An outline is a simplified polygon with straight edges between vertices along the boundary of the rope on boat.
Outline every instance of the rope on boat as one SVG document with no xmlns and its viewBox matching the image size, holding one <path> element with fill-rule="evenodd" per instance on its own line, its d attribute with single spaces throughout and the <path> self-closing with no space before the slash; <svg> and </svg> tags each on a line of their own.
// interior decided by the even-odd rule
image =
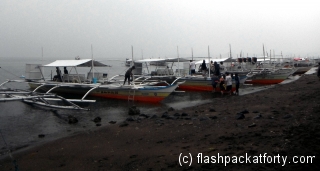
<svg viewBox="0 0 320 171">
<path fill-rule="evenodd" d="M 5 69 L 1 67 L 0 68 L 1 69 L 10 74 L 18 78 L 20 78 L 20 76 L 18 76 Z"/>
</svg>

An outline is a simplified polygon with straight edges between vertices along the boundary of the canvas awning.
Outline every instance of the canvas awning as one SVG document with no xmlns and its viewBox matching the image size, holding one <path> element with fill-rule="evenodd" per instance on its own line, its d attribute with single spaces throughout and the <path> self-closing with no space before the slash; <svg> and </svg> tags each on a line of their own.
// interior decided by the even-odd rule
<svg viewBox="0 0 320 171">
<path fill-rule="evenodd" d="M 181 62 L 184 62 L 191 61 L 183 58 L 167 58 L 165 59 L 159 58 L 157 59 L 143 59 L 135 61 L 133 62 L 138 63 L 153 62 L 179 62 L 177 61 Z"/>
<path fill-rule="evenodd" d="M 53 62 L 46 65 L 43 66 L 45 67 L 91 67 L 92 65 L 92 59 L 80 59 L 78 60 L 57 60 Z M 93 60 L 93 63 L 94 67 L 107 67 L 110 65 L 106 65 L 100 62 L 96 61 Z"/>
</svg>

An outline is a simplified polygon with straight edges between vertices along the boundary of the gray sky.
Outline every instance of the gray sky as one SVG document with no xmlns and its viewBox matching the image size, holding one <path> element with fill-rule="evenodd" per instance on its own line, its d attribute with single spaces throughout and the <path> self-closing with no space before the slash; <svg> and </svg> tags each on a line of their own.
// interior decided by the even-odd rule
<svg viewBox="0 0 320 171">
<path fill-rule="evenodd" d="M 84 58 L 91 58 L 91 44 L 94 58 L 105 59 L 120 59 L 131 58 L 131 46 L 133 46 L 134 59 L 157 57 L 178 57 L 177 46 L 181 57 L 191 56 L 191 48 L 194 56 L 208 56 L 208 45 L 210 48 L 210 57 L 220 56 L 227 57 L 229 52 L 229 44 L 231 44 L 233 58 L 242 52 L 251 55 L 262 55 L 262 47 L 264 43 L 266 51 L 274 50 L 276 54 L 293 55 L 304 57 L 308 55 L 318 57 L 320 53 L 320 5 L 318 0 L 287 1 L 281 0 L 268 0 L 261 1 L 253 0 L 126 0 L 0 0 L 0 57 L 41 57 L 41 48 L 43 48 L 43 55 L 45 59 L 73 59 L 77 56 Z"/>
</svg>

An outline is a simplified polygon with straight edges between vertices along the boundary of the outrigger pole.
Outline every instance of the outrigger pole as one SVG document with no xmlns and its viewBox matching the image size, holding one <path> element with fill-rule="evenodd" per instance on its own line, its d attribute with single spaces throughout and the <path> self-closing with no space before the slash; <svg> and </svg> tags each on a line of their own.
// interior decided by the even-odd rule
<svg viewBox="0 0 320 171">
<path fill-rule="evenodd" d="M 135 66 L 134 65 L 133 56 L 133 46 L 131 46 L 132 54 L 132 66 L 131 67 Z M 132 73 L 132 80 L 133 85 L 135 85 L 134 80 L 134 74 Z M 132 70 L 131 70 L 131 72 L 134 72 Z M 129 78 L 130 80 L 130 77 Z"/>
<path fill-rule="evenodd" d="M 192 62 L 193 60 L 193 48 L 191 48 L 192 54 Z"/>
</svg>

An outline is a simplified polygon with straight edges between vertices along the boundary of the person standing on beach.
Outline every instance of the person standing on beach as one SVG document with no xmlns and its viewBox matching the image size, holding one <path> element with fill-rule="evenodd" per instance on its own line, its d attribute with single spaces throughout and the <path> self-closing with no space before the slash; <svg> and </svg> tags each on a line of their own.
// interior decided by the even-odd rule
<svg viewBox="0 0 320 171">
<path fill-rule="evenodd" d="M 205 61 L 204 59 L 203 62 L 201 66 L 202 74 L 204 76 L 206 76 L 207 68 Z"/>
<path fill-rule="evenodd" d="M 190 60 L 190 68 L 189 66 L 190 70 L 190 74 L 191 76 L 195 74 L 196 65 L 194 61 L 192 60 Z"/>
<path fill-rule="evenodd" d="M 320 63 L 319 61 L 318 66 L 317 75 L 320 81 Z"/>
<path fill-rule="evenodd" d="M 227 71 L 226 74 L 226 90 L 231 96 L 232 90 L 232 79 L 229 73 Z"/>
<path fill-rule="evenodd" d="M 215 67 L 213 61 L 211 61 L 210 66 L 210 74 L 211 72 L 214 76 Z"/>
<path fill-rule="evenodd" d="M 222 60 L 220 63 L 220 67 L 219 65 L 220 69 L 221 72 L 221 70 L 224 71 L 226 70 L 224 66 Z"/>
<path fill-rule="evenodd" d="M 127 78 L 128 80 L 128 85 L 130 85 L 130 75 L 133 79 L 133 73 L 132 72 L 135 68 L 135 66 L 133 66 L 127 70 L 125 74 L 125 77 L 123 85 L 125 85 Z"/>
<path fill-rule="evenodd" d="M 219 85 L 221 93 L 223 96 L 223 93 L 225 89 L 225 80 L 224 75 L 221 75 L 220 80 L 219 79 L 220 87 Z"/>
<path fill-rule="evenodd" d="M 220 74 L 220 68 L 219 64 L 215 61 L 214 64 L 215 74 L 219 76 Z"/>
<path fill-rule="evenodd" d="M 211 79 L 212 81 L 212 85 L 213 89 L 212 92 L 213 94 L 216 90 L 216 87 L 219 82 L 219 80 L 218 75 L 214 74 L 213 75 Z"/>
</svg>

